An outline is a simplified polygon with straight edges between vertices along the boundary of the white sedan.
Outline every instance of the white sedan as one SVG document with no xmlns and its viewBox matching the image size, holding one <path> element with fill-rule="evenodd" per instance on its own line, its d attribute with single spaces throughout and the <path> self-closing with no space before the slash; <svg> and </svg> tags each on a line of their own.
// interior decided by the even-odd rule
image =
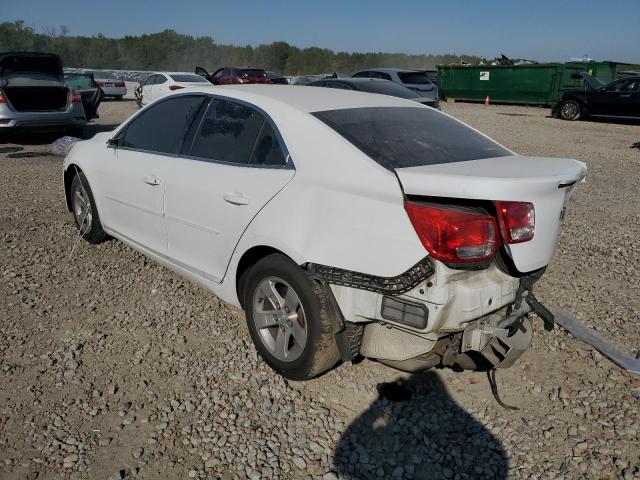
<svg viewBox="0 0 640 480">
<path fill-rule="evenodd" d="M 157 72 L 148 76 L 142 84 L 140 88 L 140 94 L 139 105 L 142 106 L 148 105 L 159 98 L 172 93 L 188 86 L 193 87 L 209 86 L 212 84 L 199 75 L 186 72 Z"/>
<path fill-rule="evenodd" d="M 568 199 L 586 173 L 585 165 L 577 160 L 520 156 L 452 117 L 412 101 L 387 96 L 332 89 L 267 85 L 185 88 L 142 109 L 114 131 L 77 143 L 64 162 L 64 182 L 67 204 L 84 239 L 93 244 L 113 236 L 245 311 L 250 334 L 259 353 L 270 366 L 290 379 L 307 379 L 331 369 L 337 362 L 363 355 L 407 371 L 442 366 L 472 369 L 510 366 L 529 346 L 532 333 L 528 312 L 545 313 L 530 291 L 553 256 L 560 225 Z"/>
</svg>

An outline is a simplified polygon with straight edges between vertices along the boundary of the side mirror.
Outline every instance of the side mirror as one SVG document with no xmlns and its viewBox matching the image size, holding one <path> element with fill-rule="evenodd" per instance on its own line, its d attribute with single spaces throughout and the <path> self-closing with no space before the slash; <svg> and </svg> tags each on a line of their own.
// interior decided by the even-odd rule
<svg viewBox="0 0 640 480">
<path fill-rule="evenodd" d="M 114 137 L 107 140 L 107 145 L 110 147 L 117 148 L 119 145 L 120 141 L 119 137 Z"/>
</svg>

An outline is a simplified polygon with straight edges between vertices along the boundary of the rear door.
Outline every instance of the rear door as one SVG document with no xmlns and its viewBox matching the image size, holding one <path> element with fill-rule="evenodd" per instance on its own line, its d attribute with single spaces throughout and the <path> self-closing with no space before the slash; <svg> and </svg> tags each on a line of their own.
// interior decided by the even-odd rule
<svg viewBox="0 0 640 480">
<path fill-rule="evenodd" d="M 173 156 L 179 153 L 186 134 L 198 111 L 203 99 L 203 95 L 185 95 L 161 101 L 150 107 L 135 118 L 117 138 L 117 146 L 113 151 L 113 156 L 108 162 L 98 162 L 99 173 L 102 178 L 101 203 L 101 217 L 106 227 L 128 240 L 156 253 L 166 254 L 167 247 L 164 216 L 164 205 L 165 185 L 175 160 Z"/>
<path fill-rule="evenodd" d="M 165 201 L 169 257 L 207 280 L 219 282 L 224 278 L 229 260 L 242 234 L 253 218 L 294 176 L 294 170 L 287 163 L 287 152 L 272 122 L 255 109 L 223 98 L 212 98 L 204 114 L 187 139 L 183 153 L 189 157 L 176 159 L 166 185 Z"/>
</svg>

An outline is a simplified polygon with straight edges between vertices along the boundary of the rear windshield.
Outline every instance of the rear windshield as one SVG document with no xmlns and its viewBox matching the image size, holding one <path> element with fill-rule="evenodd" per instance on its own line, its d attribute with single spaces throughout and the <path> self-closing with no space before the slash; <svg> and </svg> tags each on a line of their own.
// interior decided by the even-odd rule
<svg viewBox="0 0 640 480">
<path fill-rule="evenodd" d="M 375 161 L 388 169 L 440 164 L 512 155 L 508 150 L 467 126 L 433 109 L 426 107 L 365 107 L 316 112 L 312 114 L 321 120 Z"/>
<path fill-rule="evenodd" d="M 243 70 L 239 70 L 238 75 L 242 77 L 262 77 L 266 76 L 266 72 L 264 70 L 256 69 L 241 69 Z"/>
<path fill-rule="evenodd" d="M 432 83 L 425 73 L 421 72 L 399 72 L 398 75 L 403 83 L 412 85 L 417 84 L 430 84 Z"/>
<path fill-rule="evenodd" d="M 169 75 L 174 81 L 179 82 L 187 83 L 194 82 L 205 83 L 209 83 L 204 78 L 198 75 L 192 74 L 178 74 L 176 75 Z"/>
<path fill-rule="evenodd" d="M 406 99 L 419 97 L 419 95 L 405 87 L 391 81 L 385 80 L 370 80 L 372 81 L 358 82 L 354 82 L 353 84 L 358 90 L 366 92 L 389 95 Z"/>
</svg>

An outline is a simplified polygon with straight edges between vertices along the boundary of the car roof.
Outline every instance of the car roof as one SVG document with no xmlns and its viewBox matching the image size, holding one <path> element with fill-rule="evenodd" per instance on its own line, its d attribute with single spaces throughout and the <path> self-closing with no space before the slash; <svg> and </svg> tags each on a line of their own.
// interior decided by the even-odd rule
<svg viewBox="0 0 640 480">
<path fill-rule="evenodd" d="M 423 72 L 423 70 L 408 69 L 396 68 L 380 67 L 382 68 L 368 68 L 359 70 L 359 72 L 366 71 L 384 72 L 388 73 L 392 73 L 417 72 Z"/>
<path fill-rule="evenodd" d="M 300 111 L 309 113 L 313 112 L 354 108 L 379 107 L 406 107 L 419 108 L 423 106 L 412 101 L 391 96 L 346 90 L 289 85 L 271 85 L 246 84 L 242 85 L 207 86 L 189 87 L 180 90 L 180 92 L 200 92 L 210 94 L 216 94 L 251 103 L 259 107 L 285 105 Z"/>
<path fill-rule="evenodd" d="M 388 80 L 379 78 L 352 77 L 339 77 L 337 78 L 327 78 L 318 80 L 318 82 L 323 81 L 336 82 L 359 83 L 380 82 L 384 82 L 394 84 Z"/>
</svg>

